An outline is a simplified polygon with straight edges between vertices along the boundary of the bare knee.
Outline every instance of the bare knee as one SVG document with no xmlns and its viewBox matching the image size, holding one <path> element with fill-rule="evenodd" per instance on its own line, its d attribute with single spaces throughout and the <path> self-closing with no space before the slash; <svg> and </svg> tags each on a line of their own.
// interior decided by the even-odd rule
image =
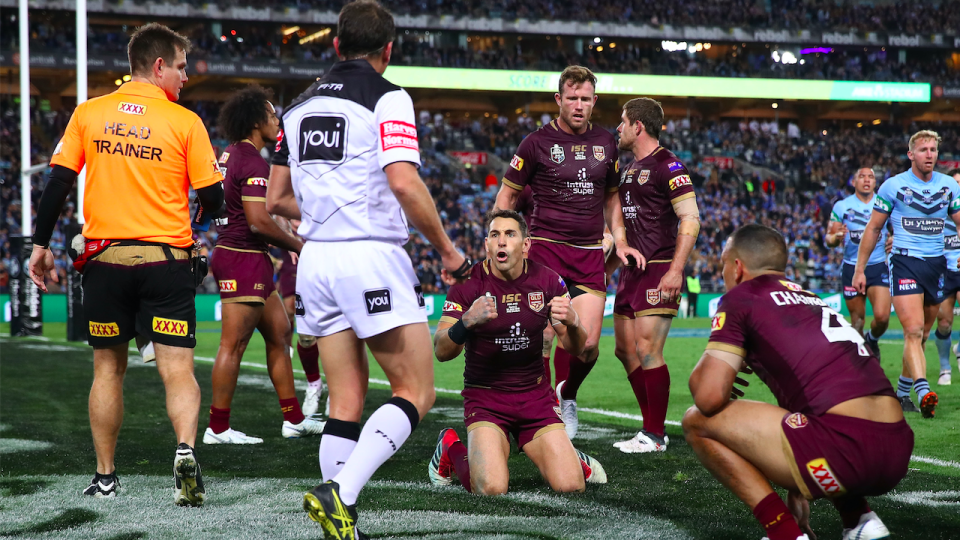
<svg viewBox="0 0 960 540">
<path fill-rule="evenodd" d="M 685 438 L 689 444 L 692 438 L 693 440 L 702 436 L 702 428 L 705 418 L 696 406 L 691 406 L 685 413 L 681 423 Z"/>
<path fill-rule="evenodd" d="M 483 496 L 494 496 L 507 494 L 508 488 L 508 482 L 504 479 L 493 479 L 479 478 L 471 476 L 471 483 L 472 493 Z"/>
<path fill-rule="evenodd" d="M 298 334 L 298 345 L 306 349 L 308 349 L 314 346 L 317 340 L 315 336 L 304 335 L 302 334 Z"/>
<path fill-rule="evenodd" d="M 585 482 L 583 478 L 579 476 L 577 477 L 557 479 L 550 482 L 550 486 L 553 491 L 560 493 L 577 493 L 585 491 Z"/>
<path fill-rule="evenodd" d="M 904 339 L 908 341 L 923 341 L 925 336 L 924 335 L 924 330 L 922 324 L 912 325 L 904 327 L 903 331 L 904 335 Z"/>
</svg>

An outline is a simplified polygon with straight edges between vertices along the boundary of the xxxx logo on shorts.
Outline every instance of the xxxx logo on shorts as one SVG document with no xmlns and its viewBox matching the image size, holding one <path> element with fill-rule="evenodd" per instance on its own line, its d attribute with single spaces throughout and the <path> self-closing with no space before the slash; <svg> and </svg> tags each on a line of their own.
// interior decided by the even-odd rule
<svg viewBox="0 0 960 540">
<path fill-rule="evenodd" d="M 652 305 L 660 304 L 661 296 L 660 291 L 653 289 L 647 289 L 646 294 L 647 302 Z"/>
<path fill-rule="evenodd" d="M 788 416 L 785 421 L 788 426 L 794 429 L 798 429 L 807 426 L 809 422 L 806 416 L 801 413 L 793 413 Z"/>
<path fill-rule="evenodd" d="M 545 304 L 544 299 L 544 293 L 540 291 L 536 292 L 532 292 L 528 293 L 528 303 L 530 308 L 534 311 L 539 312 L 543 309 Z"/>
<path fill-rule="evenodd" d="M 825 458 L 818 458 L 807 463 L 806 468 L 809 473 L 828 497 L 838 496 L 846 492 L 846 489 L 840 484 L 835 475 L 829 466 Z"/>
<path fill-rule="evenodd" d="M 125 102 L 120 102 L 118 105 L 118 111 L 124 113 L 136 115 L 144 115 L 146 111 L 146 106 L 142 105 L 129 103 Z"/>
<path fill-rule="evenodd" d="M 101 323 L 90 321 L 89 324 L 89 332 L 92 337 L 104 337 L 119 336 L 119 329 L 117 323 Z"/>
<path fill-rule="evenodd" d="M 184 337 L 187 336 L 188 331 L 187 322 L 183 321 L 167 319 L 158 317 L 153 318 L 152 328 L 154 332 L 171 335 Z"/>
<path fill-rule="evenodd" d="M 229 292 L 237 292 L 237 284 L 236 280 L 220 280 L 218 281 L 221 294 L 222 293 Z"/>
</svg>

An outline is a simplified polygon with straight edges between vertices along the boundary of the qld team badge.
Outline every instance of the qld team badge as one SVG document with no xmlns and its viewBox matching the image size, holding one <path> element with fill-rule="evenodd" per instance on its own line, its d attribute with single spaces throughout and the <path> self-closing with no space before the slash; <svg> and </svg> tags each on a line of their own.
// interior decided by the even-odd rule
<svg viewBox="0 0 960 540">
<path fill-rule="evenodd" d="M 604 146 L 593 146 L 593 155 L 597 161 L 603 161 L 605 157 L 605 150 Z"/>
<path fill-rule="evenodd" d="M 529 292 L 528 295 L 528 304 L 530 308 L 534 311 L 539 312 L 543 309 L 545 305 L 543 292 Z"/>
</svg>

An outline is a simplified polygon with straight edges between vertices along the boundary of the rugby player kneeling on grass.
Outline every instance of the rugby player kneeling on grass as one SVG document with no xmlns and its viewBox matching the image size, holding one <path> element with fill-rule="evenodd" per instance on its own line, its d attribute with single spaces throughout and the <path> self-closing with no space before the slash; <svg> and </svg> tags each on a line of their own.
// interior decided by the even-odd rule
<svg viewBox="0 0 960 540">
<path fill-rule="evenodd" d="M 771 540 L 815 539 L 809 524 L 809 500 L 827 497 L 840 513 L 844 529 L 843 540 L 886 539 L 890 533 L 868 504 L 865 496 L 879 496 L 892 490 L 906 475 L 915 435 L 906 423 L 894 390 L 860 333 L 818 297 L 784 278 L 788 250 L 779 232 L 761 225 L 747 225 L 735 231 L 726 244 L 721 258 L 726 289 L 713 322 L 708 346 L 688 382 L 696 405 L 686 412 L 682 424 L 687 440 L 704 466 L 722 483 L 750 507 Z M 734 399 L 744 393 L 733 388 L 739 372 L 753 370 L 770 388 L 780 405 Z M 788 490 L 787 506 L 772 489 L 771 482 Z"/>
<path fill-rule="evenodd" d="M 536 465 L 553 490 L 560 492 L 583 492 L 587 483 L 606 483 L 606 473 L 597 461 L 574 448 L 566 433 L 550 382 L 546 380 L 541 355 L 544 329 L 551 323 L 566 350 L 575 355 L 581 353 L 588 335 L 571 303 L 566 285 L 557 273 L 538 263 L 524 258 L 531 244 L 523 217 L 511 210 L 496 210 L 487 215 L 487 259 L 474 267 L 468 280 L 450 289 L 434 340 L 435 354 L 441 362 L 453 360 L 466 348 L 465 388 L 462 393 L 468 440 L 466 448 L 452 427 L 442 430 L 428 469 L 431 482 L 438 485 L 450 485 L 454 473 L 469 492 L 485 495 L 499 495 L 507 492 L 509 475 L 507 463 L 510 450 L 509 435 L 513 436 L 522 450 Z"/>
</svg>

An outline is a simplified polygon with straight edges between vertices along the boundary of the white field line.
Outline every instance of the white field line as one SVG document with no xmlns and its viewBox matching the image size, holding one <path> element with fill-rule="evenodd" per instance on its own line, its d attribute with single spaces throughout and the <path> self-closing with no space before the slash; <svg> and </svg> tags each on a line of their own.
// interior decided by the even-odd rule
<svg viewBox="0 0 960 540">
<path fill-rule="evenodd" d="M 616 411 L 586 407 L 579 409 L 580 411 L 609 417 L 639 421 L 642 421 L 642 416 Z M 960 469 L 960 462 L 944 460 L 922 456 L 912 455 L 910 461 L 950 468 Z M 369 379 L 370 384 L 379 386 L 390 387 L 389 381 L 380 379 L 373 378 Z M 460 395 L 460 391 L 456 390 L 440 388 L 434 388 L 438 394 Z M 267 369 L 265 365 L 249 362 L 241 362 L 240 365 L 244 367 L 250 367 L 265 370 Z M 213 363 L 216 359 L 209 357 L 195 356 L 195 360 L 206 363 Z M 681 426 L 680 422 L 670 420 L 666 420 L 664 424 L 675 426 Z M 305 372 L 299 369 L 293 369 L 294 373 L 302 374 Z M 139 353 L 136 348 L 130 348 L 130 352 L 134 352 Z"/>
</svg>

